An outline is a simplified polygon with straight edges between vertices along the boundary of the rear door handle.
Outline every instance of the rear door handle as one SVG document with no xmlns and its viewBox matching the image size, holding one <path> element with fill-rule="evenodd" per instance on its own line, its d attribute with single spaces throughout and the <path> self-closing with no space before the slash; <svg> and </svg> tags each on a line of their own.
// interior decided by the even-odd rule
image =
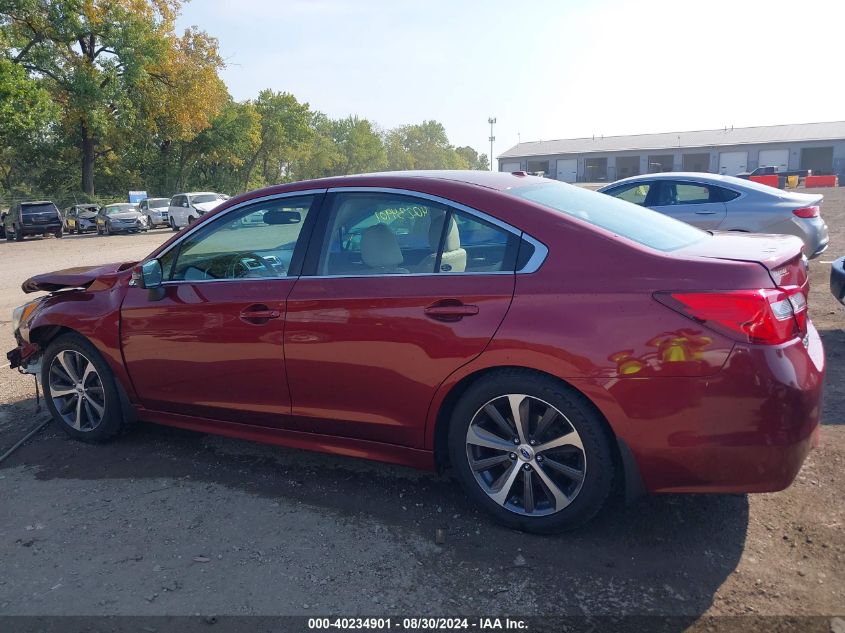
<svg viewBox="0 0 845 633">
<path fill-rule="evenodd" d="M 240 314 L 240 319 L 248 323 L 255 324 L 265 323 L 269 320 L 279 318 L 281 315 L 281 311 L 270 309 L 265 305 L 261 304 L 255 304 L 243 309 Z"/>
<path fill-rule="evenodd" d="M 425 315 L 433 319 L 445 321 L 456 321 L 468 316 L 478 315 L 479 309 L 477 305 L 465 304 L 455 300 L 443 300 L 424 308 Z"/>
</svg>

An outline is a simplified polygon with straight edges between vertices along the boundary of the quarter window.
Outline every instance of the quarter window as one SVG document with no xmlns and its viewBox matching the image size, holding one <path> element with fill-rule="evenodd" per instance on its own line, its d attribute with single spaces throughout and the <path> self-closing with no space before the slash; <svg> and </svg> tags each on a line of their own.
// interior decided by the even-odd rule
<svg viewBox="0 0 845 633">
<path fill-rule="evenodd" d="M 172 280 L 196 281 L 229 279 L 278 278 L 288 277 L 295 249 L 303 233 L 303 229 L 314 201 L 314 196 L 280 198 L 253 205 L 226 214 L 187 237 L 174 249 L 162 256 L 161 260 L 165 278 Z"/>
</svg>

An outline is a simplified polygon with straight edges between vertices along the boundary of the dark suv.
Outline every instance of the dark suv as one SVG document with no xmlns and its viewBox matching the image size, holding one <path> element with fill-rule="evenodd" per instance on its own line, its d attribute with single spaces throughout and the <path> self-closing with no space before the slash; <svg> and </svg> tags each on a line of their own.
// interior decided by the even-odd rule
<svg viewBox="0 0 845 633">
<path fill-rule="evenodd" d="M 49 201 L 19 202 L 9 211 L 4 220 L 5 235 L 7 240 L 22 241 L 25 236 L 54 234 L 58 239 L 63 236 L 63 220 L 59 211 L 55 204 Z"/>
</svg>

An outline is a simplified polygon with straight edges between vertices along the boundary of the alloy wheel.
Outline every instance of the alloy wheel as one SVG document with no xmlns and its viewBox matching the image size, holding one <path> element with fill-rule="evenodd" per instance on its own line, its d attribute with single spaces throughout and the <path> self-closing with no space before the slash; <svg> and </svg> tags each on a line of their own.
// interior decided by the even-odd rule
<svg viewBox="0 0 845 633">
<path fill-rule="evenodd" d="M 571 504 L 582 488 L 586 472 L 586 457 L 580 435 L 567 417 L 552 405 L 538 398 L 523 394 L 507 394 L 490 400 L 475 413 L 467 431 L 466 440 L 466 454 L 469 466 L 478 484 L 491 500 L 510 511 L 524 516 L 542 516 L 554 514 Z"/>
<path fill-rule="evenodd" d="M 101 423 L 105 409 L 105 392 L 102 381 L 93 363 L 80 352 L 73 350 L 62 350 L 55 356 L 50 365 L 49 378 L 50 395 L 56 410 L 68 426 L 79 431 L 92 431 Z"/>
</svg>

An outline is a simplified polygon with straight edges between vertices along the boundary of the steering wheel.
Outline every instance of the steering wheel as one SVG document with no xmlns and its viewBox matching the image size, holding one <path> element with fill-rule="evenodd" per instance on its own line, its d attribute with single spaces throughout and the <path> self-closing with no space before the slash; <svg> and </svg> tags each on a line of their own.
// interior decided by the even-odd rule
<svg viewBox="0 0 845 633">
<path fill-rule="evenodd" d="M 252 252 L 238 252 L 233 254 L 227 267 L 226 278 L 242 278 L 254 276 L 263 277 L 274 277 L 278 275 L 276 268 L 268 261 L 256 253 Z M 248 265 L 250 261 L 259 263 L 261 268 L 253 268 Z"/>
</svg>

